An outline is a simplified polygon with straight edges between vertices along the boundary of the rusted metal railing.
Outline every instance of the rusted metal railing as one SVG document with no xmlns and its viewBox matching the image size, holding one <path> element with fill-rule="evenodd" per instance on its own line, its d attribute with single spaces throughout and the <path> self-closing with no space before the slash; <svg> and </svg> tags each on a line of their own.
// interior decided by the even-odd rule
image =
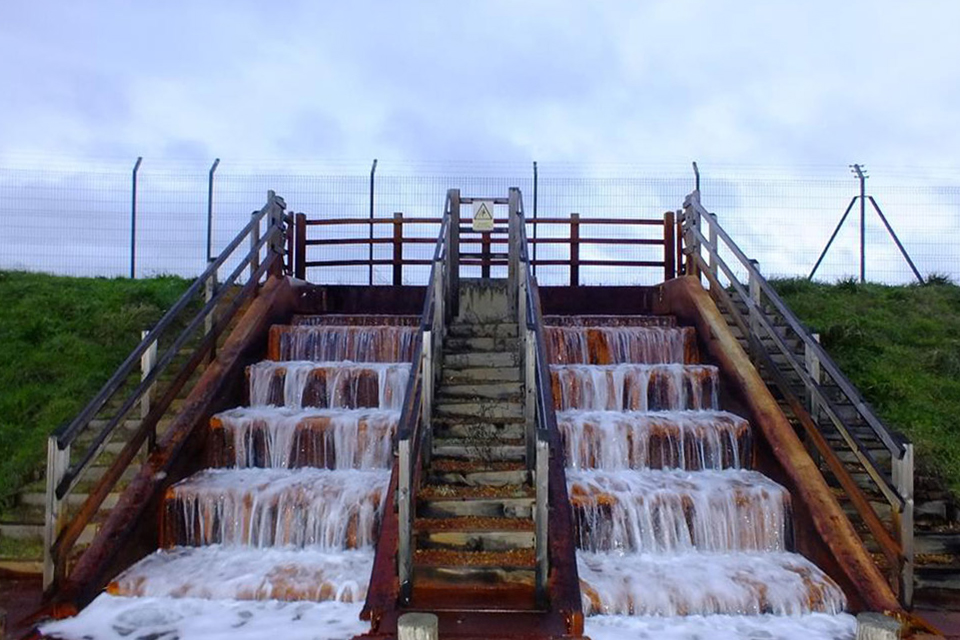
<svg viewBox="0 0 960 640">
<path fill-rule="evenodd" d="M 758 264 L 746 256 L 719 224 L 716 215 L 704 210 L 697 189 L 686 198 L 681 216 L 685 273 L 706 279 L 711 296 L 725 309 L 748 342 L 751 360 L 770 378 L 803 429 L 812 455 L 820 457 L 843 491 L 842 500 L 848 500 L 884 556 L 890 570 L 888 577 L 905 607 L 911 605 L 913 593 L 914 552 L 913 534 L 914 522 L 914 447 L 902 435 L 890 432 L 805 325 L 792 312 L 761 273 Z M 870 486 L 889 505 L 891 517 L 888 523 L 843 463 L 840 453 L 855 462 L 859 474 L 868 479 Z M 886 451 L 892 460 L 889 472 L 878 463 L 874 450 Z M 799 388 L 789 377 L 800 380 Z M 874 448 L 867 447 L 867 440 L 874 442 Z M 828 436 L 836 436 L 832 445 Z"/>
<path fill-rule="evenodd" d="M 215 353 L 216 342 L 247 299 L 255 296 L 265 276 L 293 272 L 288 250 L 293 221 L 282 198 L 271 191 L 264 207 L 252 214 L 249 222 L 146 335 L 83 410 L 72 421 L 56 430 L 48 439 L 46 485 L 43 575 L 44 590 L 51 591 L 68 574 L 68 561 L 78 540 L 146 443 L 148 450 L 154 449 L 158 426 L 170 413 L 172 403 L 210 354 Z M 99 480 L 92 482 L 84 497 L 71 501 L 71 497 L 79 495 L 78 487 L 95 464 L 103 460 L 108 446 L 138 407 L 134 430 L 114 459 L 107 466 Z M 229 263 L 234 267 L 228 276 L 222 279 L 217 276 Z M 67 509 L 70 502 L 81 502 L 75 513 Z M 149 368 L 141 364 L 149 359 Z"/>
<path fill-rule="evenodd" d="M 581 285 L 581 268 L 586 267 L 613 267 L 625 269 L 661 269 L 665 280 L 675 276 L 676 232 L 674 212 L 669 211 L 660 218 L 618 218 L 586 217 L 574 212 L 568 216 L 541 217 L 524 220 L 525 234 L 528 226 L 534 237 L 525 240 L 531 248 L 541 245 L 557 247 L 562 251 L 552 252 L 567 255 L 527 259 L 530 267 L 566 267 L 570 286 Z M 297 278 L 306 279 L 307 269 L 373 266 L 391 267 L 390 285 L 398 286 L 404 284 L 404 268 L 412 266 L 431 266 L 432 259 L 412 257 L 404 248 L 435 243 L 435 236 L 413 236 L 410 229 L 440 224 L 442 220 L 432 217 L 414 216 L 408 217 L 399 211 L 390 218 L 308 218 L 302 214 L 297 215 L 296 273 Z M 489 277 L 492 267 L 508 266 L 509 239 L 505 229 L 509 218 L 494 218 L 494 232 L 478 232 L 462 242 L 471 251 L 464 251 L 458 262 L 461 266 L 480 266 L 482 277 Z M 592 246 L 641 247 L 663 247 L 663 258 L 654 260 L 582 258 L 582 249 Z M 371 248 L 368 256 L 363 258 L 315 257 L 316 253 L 347 247 L 361 247 L 365 245 Z M 623 228 L 641 229 L 647 228 L 655 232 L 648 237 L 623 237 Z M 365 227 L 390 226 L 390 234 L 378 237 L 361 232 Z M 390 246 L 392 250 L 390 257 L 373 258 L 372 248 L 376 245 Z M 448 233 L 461 225 L 470 223 L 471 219 L 458 216 L 459 225 L 448 225 Z M 604 236 L 583 232 L 588 229 L 601 229 Z M 474 198 L 463 198 L 459 204 L 471 204 Z M 507 204 L 505 198 L 494 199 L 495 204 Z"/>
</svg>

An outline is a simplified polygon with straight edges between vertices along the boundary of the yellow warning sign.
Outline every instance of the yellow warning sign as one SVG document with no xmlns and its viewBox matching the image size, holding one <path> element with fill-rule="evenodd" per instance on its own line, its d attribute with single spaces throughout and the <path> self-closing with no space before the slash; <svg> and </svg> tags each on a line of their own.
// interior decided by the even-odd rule
<svg viewBox="0 0 960 640">
<path fill-rule="evenodd" d="M 472 229 L 476 232 L 489 232 L 494 229 L 493 208 L 493 201 L 487 200 L 475 200 L 473 203 L 473 210 Z"/>
</svg>

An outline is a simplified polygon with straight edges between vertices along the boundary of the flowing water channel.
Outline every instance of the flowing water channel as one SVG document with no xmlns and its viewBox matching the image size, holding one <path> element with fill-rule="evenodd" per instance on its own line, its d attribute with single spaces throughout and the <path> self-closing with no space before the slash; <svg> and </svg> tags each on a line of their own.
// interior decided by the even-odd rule
<svg viewBox="0 0 960 640">
<path fill-rule="evenodd" d="M 340 640 L 367 631 L 368 624 L 358 620 L 372 570 L 375 542 L 393 458 L 391 448 L 409 372 L 416 327 L 393 323 L 352 325 L 342 317 L 332 325 L 305 318 L 301 325 L 272 328 L 270 352 L 280 358 L 256 363 L 247 370 L 249 404 L 214 415 L 210 425 L 211 458 L 216 465 L 171 486 L 167 493 L 161 518 L 160 549 L 126 570 L 80 616 L 45 626 L 44 632 L 67 638 L 263 638 L 282 630 L 283 637 Z"/>
<path fill-rule="evenodd" d="M 843 612 L 846 599 L 837 585 L 808 559 L 790 551 L 793 547 L 789 492 L 751 467 L 751 428 L 744 418 L 719 410 L 719 378 L 715 367 L 699 364 L 694 333 L 689 329 L 670 327 L 662 320 L 640 327 L 635 319 L 592 319 L 593 324 L 582 319 L 552 319 L 547 332 L 554 395 L 567 463 L 567 481 L 577 527 L 578 563 L 587 633 L 594 640 L 633 638 L 801 638 L 805 640 L 853 638 L 856 620 Z"/>
</svg>

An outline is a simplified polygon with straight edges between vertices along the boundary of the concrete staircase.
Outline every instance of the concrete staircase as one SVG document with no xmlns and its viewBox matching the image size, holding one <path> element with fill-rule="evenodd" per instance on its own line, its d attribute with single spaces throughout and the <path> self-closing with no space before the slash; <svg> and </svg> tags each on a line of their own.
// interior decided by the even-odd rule
<svg viewBox="0 0 960 640">
<path fill-rule="evenodd" d="M 527 466 L 518 331 L 504 281 L 464 281 L 460 314 L 449 327 L 443 350 L 441 381 L 436 394 L 430 460 L 425 466 L 416 507 L 413 606 L 430 603 L 430 610 L 463 608 L 469 600 L 471 608 L 525 610 L 535 609 L 534 501 L 535 492 Z"/>
</svg>

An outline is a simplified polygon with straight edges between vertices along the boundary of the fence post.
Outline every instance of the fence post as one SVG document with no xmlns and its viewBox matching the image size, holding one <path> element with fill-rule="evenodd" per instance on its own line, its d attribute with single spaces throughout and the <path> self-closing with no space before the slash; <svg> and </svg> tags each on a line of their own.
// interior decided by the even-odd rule
<svg viewBox="0 0 960 640">
<path fill-rule="evenodd" d="M 402 212 L 395 212 L 393 218 L 393 285 L 398 286 L 402 285 L 403 254 L 403 216 Z"/>
<path fill-rule="evenodd" d="M 271 262 L 269 270 L 270 275 L 276 277 L 283 277 L 283 262 L 285 246 L 283 233 L 284 225 L 285 201 L 271 190 L 268 194 L 268 231 L 270 238 L 268 246 Z"/>
<path fill-rule="evenodd" d="M 549 445 L 547 441 L 537 439 L 536 447 L 535 478 L 536 485 L 535 552 L 537 565 L 536 588 L 537 598 L 542 604 L 546 600 L 549 571 L 548 538 L 549 498 Z"/>
<path fill-rule="evenodd" d="M 481 278 L 490 278 L 491 274 L 491 232 L 481 232 Z"/>
<path fill-rule="evenodd" d="M 306 216 L 302 213 L 297 213 L 295 219 L 296 230 L 295 239 L 295 249 L 294 274 L 297 279 L 305 280 L 306 258 Z"/>
<path fill-rule="evenodd" d="M 676 222 L 676 270 L 678 275 L 686 273 L 685 263 L 683 251 L 683 210 L 677 210 L 675 214 Z"/>
<path fill-rule="evenodd" d="M 47 443 L 47 459 L 44 537 L 43 577 L 43 587 L 46 592 L 52 584 L 60 579 L 63 566 L 64 550 L 59 549 L 54 557 L 54 547 L 61 529 L 65 499 L 57 497 L 56 490 L 65 475 L 70 463 L 70 446 L 60 449 L 56 436 L 49 436 Z"/>
<path fill-rule="evenodd" d="M 135 163 L 132 173 L 131 212 L 131 229 L 130 262 L 129 277 L 133 280 L 135 277 L 136 251 L 136 234 L 137 212 L 138 180 L 138 174 L 142 161 L 143 157 L 138 157 Z"/>
<path fill-rule="evenodd" d="M 579 286 L 579 241 L 580 237 L 579 226 L 579 213 L 572 213 L 570 217 L 570 286 Z"/>
<path fill-rule="evenodd" d="M 675 221 L 673 211 L 668 211 L 664 213 L 663 233 L 664 245 L 664 281 L 674 278 L 676 274 L 675 253 L 675 235 L 674 237 Z"/>
<path fill-rule="evenodd" d="M 905 443 L 902 457 L 892 459 L 892 479 L 903 502 L 902 511 L 899 515 L 899 536 L 903 553 L 903 563 L 900 573 L 900 598 L 905 607 L 911 607 L 913 599 L 914 569 L 914 453 L 913 443 Z"/>
<path fill-rule="evenodd" d="M 207 237 L 206 241 L 207 255 L 208 262 L 213 261 L 212 248 L 213 222 L 213 207 L 214 181 L 215 173 L 219 165 L 220 159 L 216 157 L 209 171 L 208 176 L 207 209 Z"/>
<path fill-rule="evenodd" d="M 434 387 L 434 367 L 433 344 L 433 330 L 423 332 L 421 367 L 421 420 L 422 438 L 420 451 L 424 466 L 430 463 L 432 448 L 432 410 Z"/>
</svg>

